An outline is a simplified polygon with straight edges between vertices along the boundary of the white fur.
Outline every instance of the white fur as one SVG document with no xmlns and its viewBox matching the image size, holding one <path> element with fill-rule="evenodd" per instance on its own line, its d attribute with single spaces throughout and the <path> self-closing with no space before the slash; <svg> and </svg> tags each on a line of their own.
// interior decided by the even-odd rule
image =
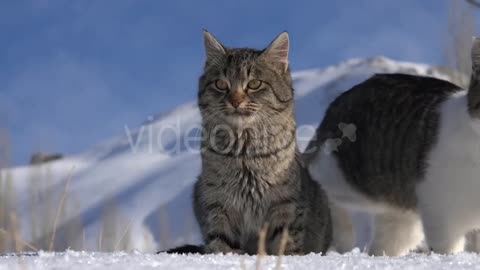
<svg viewBox="0 0 480 270">
<path fill-rule="evenodd" d="M 440 253 L 457 253 L 464 250 L 464 235 L 473 229 L 480 227 L 480 121 L 476 119 L 472 119 L 468 113 L 466 93 L 462 92 L 453 96 L 442 105 L 441 112 L 440 127 L 436 144 L 429 155 L 427 172 L 424 179 L 417 187 L 417 193 L 419 201 L 418 208 L 424 224 L 426 239 L 433 251 Z"/>
<path fill-rule="evenodd" d="M 420 244 L 424 237 L 423 235 L 422 224 L 417 214 L 412 211 L 394 210 L 383 213 L 379 213 L 374 216 L 374 227 L 372 239 L 370 246 L 369 253 L 373 255 L 401 256 L 406 254 L 410 251 L 414 249 Z"/>
<path fill-rule="evenodd" d="M 374 228 L 372 238 L 369 245 L 370 249 L 369 254 L 378 255 L 400 256 L 415 248 L 421 241 L 423 237 L 420 221 L 416 213 L 404 211 L 383 203 L 378 203 L 372 201 L 362 194 L 353 189 L 345 179 L 343 174 L 339 168 L 336 160 L 332 154 L 322 149 L 309 167 L 309 171 L 313 179 L 320 183 L 327 193 L 332 206 L 331 206 L 334 234 L 333 244 L 335 249 L 340 252 L 345 252 L 350 250 L 356 245 L 363 248 L 365 243 L 361 243 L 358 239 L 354 239 L 355 235 L 352 229 L 352 223 L 358 227 L 362 226 L 351 220 L 351 216 L 352 212 L 363 212 L 373 215 Z M 363 233 L 367 233 L 356 229 L 356 234 Z"/>
<path fill-rule="evenodd" d="M 339 168 L 336 160 L 332 154 L 322 149 L 318 153 L 318 155 L 309 167 L 309 171 L 313 179 L 320 183 L 327 192 L 329 199 L 341 208 L 346 208 L 352 210 L 366 211 L 371 213 L 384 212 L 386 205 L 379 204 L 372 201 L 362 194 L 353 189 L 347 181 L 346 181 L 342 172 Z"/>
<path fill-rule="evenodd" d="M 332 245 L 338 252 L 343 253 L 350 251 L 356 246 L 355 230 L 353 222 L 349 212 L 345 209 L 338 206 L 334 203 L 330 203 L 330 208 L 332 221 L 333 233 L 333 241 Z"/>
<path fill-rule="evenodd" d="M 337 207 L 332 207 L 332 211 L 342 208 L 374 214 L 374 227 L 372 240 L 370 246 L 370 253 L 376 255 L 384 254 L 394 256 L 402 255 L 414 248 L 420 243 L 423 237 L 422 230 L 422 223 L 427 243 L 434 252 L 445 254 L 451 254 L 463 251 L 465 244 L 465 234 L 474 229 L 480 228 L 480 120 L 471 118 L 467 110 L 466 91 L 453 95 L 440 106 L 440 120 L 437 141 L 432 150 L 428 155 L 428 164 L 425 178 L 420 181 L 416 188 L 418 200 L 418 213 L 412 212 L 406 212 L 384 203 L 373 202 L 351 187 L 344 177 L 336 162 L 334 156 L 322 150 L 308 168 L 312 177 L 324 187 L 331 201 Z M 337 231 L 334 236 L 340 239 L 336 241 L 338 250 L 345 251 L 345 239 L 341 239 L 343 233 L 350 237 L 351 233 L 345 231 L 351 221 L 347 220 L 334 220 L 340 217 L 346 219 L 345 215 L 333 213 L 334 224 L 341 224 L 334 227 Z"/>
</svg>

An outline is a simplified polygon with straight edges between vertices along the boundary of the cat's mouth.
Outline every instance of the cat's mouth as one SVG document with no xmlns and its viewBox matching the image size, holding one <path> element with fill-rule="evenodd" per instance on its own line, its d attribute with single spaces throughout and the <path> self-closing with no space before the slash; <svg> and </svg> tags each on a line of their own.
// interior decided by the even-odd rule
<svg viewBox="0 0 480 270">
<path fill-rule="evenodd" d="M 227 112 L 227 116 L 238 117 L 248 117 L 252 115 L 252 112 L 248 110 L 238 108 L 238 109 L 233 110 L 229 112 Z"/>
<path fill-rule="evenodd" d="M 253 118 L 253 112 L 246 110 L 240 109 L 236 109 L 236 110 L 228 112 L 225 113 L 225 119 L 230 123 L 239 126 L 241 126 L 252 122 Z"/>
</svg>

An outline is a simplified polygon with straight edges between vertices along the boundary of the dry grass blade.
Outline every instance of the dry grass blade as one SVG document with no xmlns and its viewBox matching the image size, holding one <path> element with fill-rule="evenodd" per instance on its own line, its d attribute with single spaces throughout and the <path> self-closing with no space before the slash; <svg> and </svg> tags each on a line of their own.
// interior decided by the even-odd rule
<svg viewBox="0 0 480 270">
<path fill-rule="evenodd" d="M 256 263 L 256 269 L 259 270 L 261 269 L 261 259 L 262 257 L 267 255 L 266 248 L 266 240 L 269 224 L 267 223 L 265 223 L 262 229 L 259 234 L 258 247 L 258 253 Z"/>
<path fill-rule="evenodd" d="M 288 230 L 289 229 L 285 228 L 284 229 L 282 233 L 282 237 L 280 243 L 278 255 L 275 268 L 276 270 L 280 270 L 281 268 L 282 261 L 282 257 L 285 253 L 289 237 Z"/>
<path fill-rule="evenodd" d="M 159 227 L 160 239 L 160 243 L 163 247 L 167 247 L 170 246 L 170 241 L 169 234 L 170 236 L 169 220 L 169 216 L 168 211 L 166 207 L 162 205 L 159 210 L 159 217 L 158 215 L 160 228 Z"/>
<path fill-rule="evenodd" d="M 20 238 L 16 239 L 16 240 L 20 242 L 25 246 L 36 252 L 37 252 L 39 251 L 40 250 L 31 244 L 25 241 Z M 12 238 L 14 238 L 4 229 L 0 229 L 0 233 L 7 237 Z"/>
<path fill-rule="evenodd" d="M 13 236 L 14 240 L 15 252 L 18 253 L 22 252 L 22 243 L 20 234 L 18 221 L 17 216 L 14 212 L 12 212 L 10 213 L 10 217 L 11 223 Z"/>
<path fill-rule="evenodd" d="M 127 225 L 121 236 L 117 242 L 114 248 L 115 251 L 118 250 L 119 247 L 122 241 L 129 230 L 130 230 L 131 226 L 132 225 L 134 220 L 132 218 L 129 223 Z"/>
<path fill-rule="evenodd" d="M 103 231 L 103 226 L 104 225 L 100 226 L 100 229 L 98 237 L 98 251 L 100 252 L 102 251 Z"/>
<path fill-rule="evenodd" d="M 57 210 L 53 225 L 52 232 L 49 245 L 49 251 L 53 251 L 55 238 L 56 234 L 56 230 L 61 212 L 63 211 L 63 207 L 65 202 L 68 190 L 69 185 L 73 175 L 74 168 L 73 166 L 65 184 L 64 190 L 62 194 L 60 202 L 58 207 Z"/>
<path fill-rule="evenodd" d="M 86 249 L 86 235 L 85 228 L 83 228 L 82 233 L 82 250 L 85 251 Z"/>
</svg>

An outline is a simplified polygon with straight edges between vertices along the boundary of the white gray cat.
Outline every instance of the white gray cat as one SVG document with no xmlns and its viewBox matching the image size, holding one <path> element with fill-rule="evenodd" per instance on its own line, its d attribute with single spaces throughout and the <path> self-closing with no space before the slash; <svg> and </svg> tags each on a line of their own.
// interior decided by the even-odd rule
<svg viewBox="0 0 480 270">
<path fill-rule="evenodd" d="M 345 251 L 351 248 L 354 240 L 349 212 L 356 211 L 373 214 L 375 224 L 369 252 L 374 255 L 402 256 L 416 247 L 425 238 L 427 244 L 433 252 L 444 254 L 458 253 L 464 250 L 466 233 L 480 227 L 480 39 L 475 39 L 472 51 L 473 72 L 469 90 L 464 90 L 448 82 L 432 78 L 397 74 L 379 74 L 354 87 L 337 98 L 329 107 L 325 117 L 306 152 L 312 177 L 326 189 L 329 199 L 336 205 L 333 209 L 334 242 L 338 250 Z M 340 123 L 355 125 L 355 140 L 343 136 L 339 128 Z M 326 142 L 334 138 L 343 138 L 333 151 L 329 151 Z"/>
</svg>

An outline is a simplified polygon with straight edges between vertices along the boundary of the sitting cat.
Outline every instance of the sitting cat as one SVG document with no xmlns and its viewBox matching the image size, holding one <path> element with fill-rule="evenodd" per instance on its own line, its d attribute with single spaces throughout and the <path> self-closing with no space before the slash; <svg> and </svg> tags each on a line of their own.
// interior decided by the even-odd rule
<svg viewBox="0 0 480 270">
<path fill-rule="evenodd" d="M 444 254 L 463 252 L 465 233 L 480 227 L 480 39 L 475 39 L 472 51 L 473 70 L 470 88 L 466 91 L 446 81 L 425 77 L 395 74 L 382 74 L 376 75 L 339 96 L 329 107 L 324 118 L 306 152 L 311 176 L 324 187 L 334 207 L 333 225 L 336 230 L 334 240 L 339 250 L 348 250 L 352 243 L 351 222 L 348 218 L 348 212 L 357 211 L 373 214 L 374 226 L 370 254 L 396 256 L 405 254 L 417 246 L 425 236 L 427 244 L 433 252 Z M 355 137 L 342 136 L 340 125 L 355 126 Z M 328 142 L 337 138 L 342 138 L 333 151 L 328 151 Z"/>
<path fill-rule="evenodd" d="M 283 33 L 264 50 L 227 48 L 218 42 L 209 32 L 204 32 L 204 39 L 207 57 L 204 72 L 199 81 L 199 106 L 202 118 L 202 170 L 194 189 L 194 211 L 206 244 L 201 250 L 194 246 L 186 246 L 187 250 L 206 253 L 226 253 L 231 252 L 253 254 L 258 252 L 259 234 L 264 224 L 268 224 L 265 247 L 268 254 L 277 254 L 279 250 L 283 231 L 288 230 L 285 254 L 304 254 L 312 252 L 327 252 L 331 239 L 331 223 L 328 203 L 325 193 L 309 176 L 307 171 L 300 161 L 296 140 L 296 127 L 294 113 L 294 99 L 291 76 L 288 62 L 289 40 L 287 33 Z"/>
</svg>

